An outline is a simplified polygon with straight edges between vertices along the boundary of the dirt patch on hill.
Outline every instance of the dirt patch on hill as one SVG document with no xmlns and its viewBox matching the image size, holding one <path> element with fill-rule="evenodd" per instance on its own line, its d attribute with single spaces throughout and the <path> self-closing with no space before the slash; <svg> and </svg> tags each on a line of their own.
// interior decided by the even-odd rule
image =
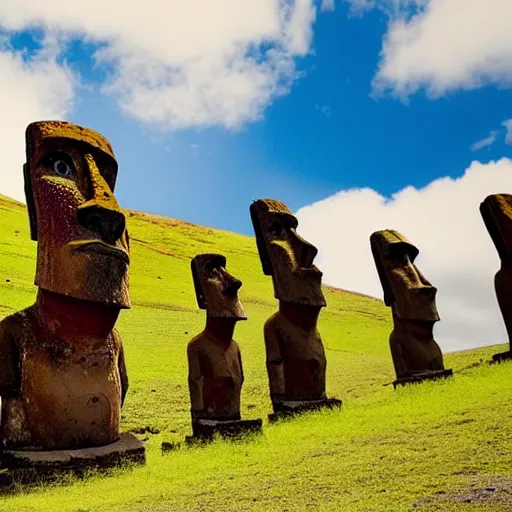
<svg viewBox="0 0 512 512">
<path fill-rule="evenodd" d="M 419 509 L 435 505 L 441 505 L 444 503 L 460 503 L 483 504 L 510 504 L 512 509 L 512 477 L 481 477 L 465 486 L 451 492 L 439 491 L 434 495 L 416 501 L 412 504 L 415 509 Z"/>
<path fill-rule="evenodd" d="M 339 288 L 329 285 L 325 285 L 326 287 L 330 292 L 342 294 L 348 294 L 362 297 L 374 300 L 375 301 L 384 303 L 383 302 L 383 300 L 373 296 L 358 292 Z"/>
</svg>

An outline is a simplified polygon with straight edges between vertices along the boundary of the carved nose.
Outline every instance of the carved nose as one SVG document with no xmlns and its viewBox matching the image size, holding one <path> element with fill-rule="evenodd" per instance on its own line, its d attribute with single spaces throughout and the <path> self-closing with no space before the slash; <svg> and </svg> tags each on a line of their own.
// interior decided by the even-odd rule
<svg viewBox="0 0 512 512">
<path fill-rule="evenodd" d="M 98 235 L 105 242 L 111 244 L 115 244 L 121 237 L 126 227 L 126 223 L 124 214 L 118 211 L 95 204 L 80 207 L 77 212 L 78 221 L 82 226 Z"/>
<path fill-rule="evenodd" d="M 318 252 L 317 248 L 312 244 L 303 238 L 294 230 L 292 230 L 293 244 L 296 248 L 296 257 L 298 261 L 300 267 L 307 268 L 312 267 L 314 259 Z"/>
<path fill-rule="evenodd" d="M 238 279 L 231 277 L 228 282 L 227 289 L 227 294 L 235 298 L 238 291 L 241 287 L 242 286 L 242 282 Z"/>
</svg>

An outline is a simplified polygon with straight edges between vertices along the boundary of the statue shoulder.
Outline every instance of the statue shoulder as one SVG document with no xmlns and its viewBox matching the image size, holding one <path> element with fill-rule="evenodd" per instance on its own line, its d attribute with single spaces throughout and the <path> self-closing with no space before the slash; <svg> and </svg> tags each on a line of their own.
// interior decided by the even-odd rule
<svg viewBox="0 0 512 512">
<path fill-rule="evenodd" d="M 276 312 L 267 319 L 264 325 L 264 330 L 265 332 L 269 332 L 278 329 L 280 325 L 281 321 L 281 316 L 279 312 Z"/>
<path fill-rule="evenodd" d="M 188 342 L 187 347 L 187 351 L 191 351 L 199 349 L 206 339 L 204 332 L 201 332 L 195 336 Z"/>
<path fill-rule="evenodd" d="M 32 329 L 31 323 L 31 317 L 34 315 L 33 310 L 33 306 L 4 317 L 0 322 L 0 343 L 8 338 L 15 340 L 21 338 L 25 334 Z"/>
</svg>

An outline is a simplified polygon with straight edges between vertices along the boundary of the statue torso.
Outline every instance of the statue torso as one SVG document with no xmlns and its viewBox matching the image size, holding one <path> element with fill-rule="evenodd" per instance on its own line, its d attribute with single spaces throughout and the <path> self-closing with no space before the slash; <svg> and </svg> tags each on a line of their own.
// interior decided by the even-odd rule
<svg viewBox="0 0 512 512">
<path fill-rule="evenodd" d="M 112 331 L 104 338 L 91 338 L 78 345 L 68 343 L 47 330 L 40 320 L 36 308 L 32 307 L 9 317 L 14 329 L 10 329 L 11 341 L 18 351 L 20 378 L 20 388 L 16 396 L 2 398 L 2 429 L 4 446 L 13 448 L 64 449 L 105 445 L 116 440 L 119 432 L 121 397 L 121 388 L 117 362 L 120 346 L 116 333 Z"/>
<path fill-rule="evenodd" d="M 278 340 L 283 360 L 285 384 L 285 393 L 288 400 L 298 400 L 319 399 L 324 397 L 325 391 L 326 358 L 323 344 L 317 327 L 305 330 L 291 323 L 282 313 L 278 312 L 268 320 L 267 326 L 274 334 L 273 338 Z"/>
<path fill-rule="evenodd" d="M 203 379 L 202 393 L 205 417 L 228 419 L 240 419 L 240 400 L 243 381 L 243 373 L 240 360 L 240 352 L 236 341 L 232 340 L 229 344 L 223 345 L 209 338 L 206 334 L 202 333 L 193 339 L 189 345 L 199 362 L 200 372 Z"/>
</svg>

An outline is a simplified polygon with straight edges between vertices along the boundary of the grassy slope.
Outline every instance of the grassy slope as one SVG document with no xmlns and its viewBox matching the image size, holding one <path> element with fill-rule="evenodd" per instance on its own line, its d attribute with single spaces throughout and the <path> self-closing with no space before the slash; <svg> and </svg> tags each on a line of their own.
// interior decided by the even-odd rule
<svg viewBox="0 0 512 512">
<path fill-rule="evenodd" d="M 512 398 L 512 364 L 490 367 L 484 363 L 497 347 L 445 355 L 446 365 L 456 372 L 455 379 L 393 391 L 389 384 L 394 378 L 387 340 L 391 325 L 388 311 L 381 301 L 333 289 L 325 289 L 329 307 L 322 312 L 320 325 L 328 360 L 327 392 L 344 400 L 343 412 L 310 414 L 294 421 L 266 427 L 261 439 L 238 444 L 219 442 L 207 448 L 185 449 L 162 456 L 159 450 L 160 441 L 181 441 L 190 428 L 185 346 L 189 339 L 203 328 L 205 312 L 197 310 L 188 260 L 200 252 L 220 252 L 226 255 L 228 268 L 245 283 L 240 292 L 250 320 L 239 324 L 236 333 L 244 361 L 243 417 L 264 417 L 270 412 L 262 337 L 262 323 L 276 308 L 269 277 L 263 276 L 252 238 L 131 211 L 127 214 L 132 244 L 131 293 L 133 308 L 122 313 L 118 326 L 124 341 L 131 387 L 123 410 L 123 429 L 138 432 L 148 440 L 148 462 L 145 467 L 62 486 L 35 489 L 20 488 L 17 494 L 0 497 L 0 510 L 123 511 L 220 510 L 370 510 L 374 511 L 409 510 L 414 501 L 441 491 L 450 491 L 474 481 L 479 486 L 490 475 L 506 475 L 511 463 L 511 414 L 508 406 Z M 0 196 L 0 317 L 33 303 L 35 292 L 33 284 L 36 244 L 30 241 L 25 207 Z M 441 503 L 439 510 L 459 510 L 470 506 L 482 510 L 510 510 L 501 505 L 471 505 Z M 437 510 L 433 504 L 420 510 Z"/>
</svg>

